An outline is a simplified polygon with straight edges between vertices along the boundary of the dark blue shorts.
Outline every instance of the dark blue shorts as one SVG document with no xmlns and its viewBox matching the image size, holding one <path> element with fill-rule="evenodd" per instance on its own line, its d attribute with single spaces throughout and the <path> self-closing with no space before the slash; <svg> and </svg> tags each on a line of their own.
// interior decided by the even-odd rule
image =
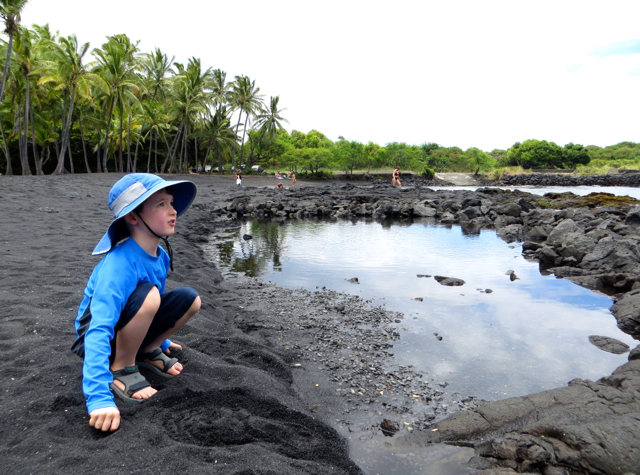
<svg viewBox="0 0 640 475">
<path fill-rule="evenodd" d="M 142 343 L 141 348 L 145 347 L 159 336 L 164 333 L 169 329 L 175 326 L 176 322 L 189 310 L 198 295 L 196 291 L 189 287 L 180 287 L 162 295 L 159 309 L 154 318 Z M 127 325 L 138 312 L 151 290 L 156 285 L 149 283 L 141 283 L 130 296 L 122 312 L 119 320 L 115 328 L 116 333 Z M 112 343 L 112 355 L 115 342 L 115 337 Z"/>
<path fill-rule="evenodd" d="M 188 311 L 198 295 L 196 291 L 189 287 L 181 287 L 161 295 L 161 303 L 159 309 L 154 318 L 142 343 L 141 348 L 146 346 L 169 329 L 175 326 L 176 322 Z M 151 290 L 156 285 L 149 283 L 140 283 L 130 296 L 115 327 L 116 333 L 127 325 L 137 313 Z M 70 349 L 84 359 L 84 336 L 88 329 L 91 321 L 90 305 L 88 305 L 79 322 L 80 324 L 77 331 L 78 337 Z M 111 360 L 115 352 L 115 337 L 111 342 Z"/>
</svg>

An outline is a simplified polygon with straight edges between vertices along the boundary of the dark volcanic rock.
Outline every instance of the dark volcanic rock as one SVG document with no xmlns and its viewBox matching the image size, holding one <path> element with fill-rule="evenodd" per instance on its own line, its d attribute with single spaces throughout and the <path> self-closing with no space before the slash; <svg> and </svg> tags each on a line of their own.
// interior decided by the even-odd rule
<svg viewBox="0 0 640 475">
<path fill-rule="evenodd" d="M 618 327 L 623 331 L 634 337 L 636 339 L 640 339 L 640 290 L 636 290 L 627 294 L 615 303 L 610 309 L 610 310 L 615 317 L 618 323 Z"/>
<path fill-rule="evenodd" d="M 474 447 L 477 455 L 489 460 L 494 464 L 520 472 L 531 472 L 577 474 L 614 474 L 637 473 L 640 466 L 640 398 L 640 360 L 633 360 L 617 369 L 612 375 L 595 382 L 578 379 L 571 381 L 567 387 L 526 396 L 488 403 L 473 410 L 458 413 L 422 432 L 414 432 L 399 439 L 396 444 L 400 446 L 423 446 L 430 443 L 447 441 L 451 444 Z"/>
<path fill-rule="evenodd" d="M 434 279 L 442 285 L 445 286 L 461 286 L 465 284 L 465 281 L 461 279 L 441 276 L 434 276 Z"/>
<path fill-rule="evenodd" d="M 628 345 L 616 339 L 610 337 L 591 335 L 588 340 L 595 346 L 604 351 L 615 354 L 623 354 L 629 352 L 630 348 Z"/>
</svg>

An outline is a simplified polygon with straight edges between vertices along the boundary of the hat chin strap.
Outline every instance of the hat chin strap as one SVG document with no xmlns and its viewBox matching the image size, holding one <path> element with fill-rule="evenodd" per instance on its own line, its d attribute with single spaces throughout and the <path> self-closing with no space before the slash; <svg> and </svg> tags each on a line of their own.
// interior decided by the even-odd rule
<svg viewBox="0 0 640 475">
<path fill-rule="evenodd" d="M 170 258 L 170 268 L 172 272 L 174 270 L 173 265 L 173 252 L 167 236 L 161 236 L 154 232 L 142 218 L 140 214 L 136 212 L 137 215 L 140 220 L 154 236 L 158 237 L 158 238 L 163 240 L 167 249 L 167 252 Z"/>
</svg>

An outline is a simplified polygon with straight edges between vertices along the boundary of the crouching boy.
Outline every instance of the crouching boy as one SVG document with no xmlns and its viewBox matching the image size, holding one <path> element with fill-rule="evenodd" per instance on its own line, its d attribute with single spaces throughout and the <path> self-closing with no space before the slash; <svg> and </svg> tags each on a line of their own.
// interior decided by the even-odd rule
<svg viewBox="0 0 640 475">
<path fill-rule="evenodd" d="M 165 293 L 166 274 L 172 266 L 172 253 L 167 238 L 173 234 L 177 218 L 191 205 L 196 193 L 196 186 L 188 181 L 166 181 L 156 175 L 139 173 L 126 175 L 115 184 L 110 191 L 108 203 L 115 219 L 94 250 L 93 255 L 106 254 L 93 270 L 84 292 L 75 323 L 77 338 L 71 350 L 84 359 L 83 370 L 83 391 L 87 400 L 90 426 L 106 432 L 117 430 L 120 424 L 120 413 L 114 401 L 114 393 L 126 402 L 140 403 L 157 393 L 140 373 L 138 368 L 143 367 L 165 377 L 173 377 L 182 373 L 183 367 L 176 358 L 169 358 L 170 348 L 181 348 L 168 339 L 199 311 L 201 303 L 198 295 L 192 288 L 184 287 Z M 158 245 L 161 239 L 166 243 L 167 251 Z"/>
</svg>

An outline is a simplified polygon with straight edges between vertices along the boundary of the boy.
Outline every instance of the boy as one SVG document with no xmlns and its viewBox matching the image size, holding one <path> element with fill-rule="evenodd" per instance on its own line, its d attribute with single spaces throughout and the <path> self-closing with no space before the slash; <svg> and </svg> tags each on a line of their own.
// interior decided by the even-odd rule
<svg viewBox="0 0 640 475">
<path fill-rule="evenodd" d="M 137 173 L 124 176 L 111 189 L 108 203 L 115 219 L 92 253 L 96 255 L 106 254 L 94 269 L 88 281 L 75 323 L 77 339 L 71 350 L 84 358 L 83 371 L 83 391 L 86 397 L 90 426 L 103 431 L 116 431 L 120 424 L 120 414 L 115 404 L 112 392 L 127 402 L 140 403 L 157 392 L 138 371 L 139 365 L 167 377 L 178 376 L 184 368 L 176 358 L 169 358 L 165 353 L 171 348 L 182 348 L 168 339 L 199 311 L 201 302 L 197 293 L 187 286 L 165 293 L 166 275 L 172 264 L 172 252 L 167 240 L 174 232 L 177 217 L 191 205 L 196 193 L 196 185 L 187 181 L 166 181 L 152 174 Z M 158 245 L 160 239 L 164 239 L 168 252 Z"/>
</svg>

